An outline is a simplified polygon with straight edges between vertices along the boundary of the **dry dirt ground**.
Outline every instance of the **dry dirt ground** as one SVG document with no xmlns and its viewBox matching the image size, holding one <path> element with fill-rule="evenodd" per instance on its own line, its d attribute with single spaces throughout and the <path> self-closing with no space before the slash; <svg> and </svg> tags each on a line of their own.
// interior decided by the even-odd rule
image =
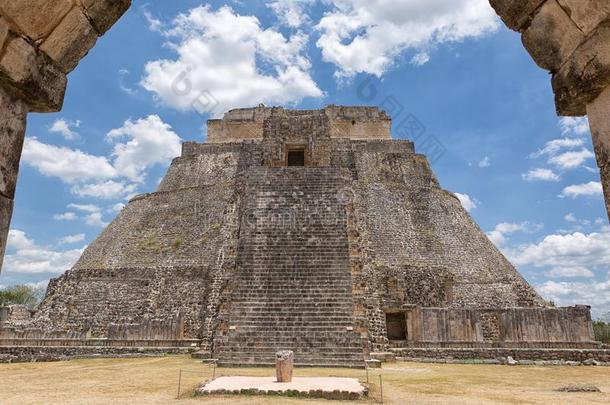
<svg viewBox="0 0 610 405">
<path fill-rule="evenodd" d="M 166 358 L 77 360 L 66 362 L 18 364 L 0 364 L 0 404 L 88 404 L 258 404 L 323 404 L 346 403 L 321 400 L 251 396 L 193 397 L 192 392 L 201 381 L 212 377 L 212 369 L 189 357 L 164 357 Z M 610 367 L 567 366 L 563 367 L 422 364 L 398 362 L 386 365 L 382 372 L 385 404 L 487 404 L 491 403 L 546 404 L 579 404 L 610 403 Z M 348 376 L 366 379 L 365 370 L 323 369 L 296 369 L 295 376 Z M 274 369 L 216 369 L 217 375 L 247 375 L 268 376 L 274 373 Z M 602 393 L 563 393 L 555 390 L 568 384 L 594 385 L 601 389 Z M 371 396 L 380 398 L 379 376 L 370 372 Z M 176 399 L 178 377 L 181 368 L 183 372 L 181 399 Z M 373 398 L 359 403 L 375 403 Z"/>
</svg>

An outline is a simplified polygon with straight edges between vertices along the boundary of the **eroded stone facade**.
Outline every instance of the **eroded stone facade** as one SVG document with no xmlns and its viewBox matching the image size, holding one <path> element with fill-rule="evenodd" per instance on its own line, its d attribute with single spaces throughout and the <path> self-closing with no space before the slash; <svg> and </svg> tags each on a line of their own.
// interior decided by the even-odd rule
<svg viewBox="0 0 610 405">
<path fill-rule="evenodd" d="M 196 339 L 202 351 L 229 364 L 272 364 L 276 350 L 294 349 L 296 364 L 359 365 L 368 352 L 388 349 L 388 317 L 399 320 L 402 345 L 426 342 L 517 343 L 547 342 L 592 344 L 589 307 L 556 309 L 539 297 L 467 214 L 456 197 L 440 187 L 425 157 L 415 153 L 413 142 L 390 139 L 390 117 L 371 107 L 330 107 L 326 109 L 294 111 L 277 108 L 244 109 L 228 112 L 223 121 L 209 121 L 211 138 L 205 144 L 184 143 L 182 156 L 175 159 L 156 192 L 135 197 L 89 247 L 71 270 L 52 282 L 40 308 L 29 322 L 5 320 L 5 338 L 18 338 L 21 329 L 36 330 L 42 339 L 62 331 L 82 338 L 141 339 Z M 300 154 L 302 158 L 291 162 L 290 152 Z"/>
</svg>

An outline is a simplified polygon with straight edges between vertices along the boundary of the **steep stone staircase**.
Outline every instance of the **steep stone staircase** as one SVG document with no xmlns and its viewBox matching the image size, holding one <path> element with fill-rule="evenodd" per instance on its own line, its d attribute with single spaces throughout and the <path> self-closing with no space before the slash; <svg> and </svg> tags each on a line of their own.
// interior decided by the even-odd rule
<svg viewBox="0 0 610 405">
<path fill-rule="evenodd" d="M 346 214 L 341 192 L 344 185 L 337 168 L 308 168 L 304 167 L 272 168 L 258 167 L 249 172 L 246 189 L 247 199 L 240 233 L 237 274 L 230 304 L 223 312 L 229 329 L 216 334 L 214 354 L 222 365 L 269 365 L 275 362 L 275 352 L 283 349 L 294 350 L 296 365 L 360 367 L 364 365 L 362 340 L 354 330 L 352 289 L 346 228 Z"/>
</svg>

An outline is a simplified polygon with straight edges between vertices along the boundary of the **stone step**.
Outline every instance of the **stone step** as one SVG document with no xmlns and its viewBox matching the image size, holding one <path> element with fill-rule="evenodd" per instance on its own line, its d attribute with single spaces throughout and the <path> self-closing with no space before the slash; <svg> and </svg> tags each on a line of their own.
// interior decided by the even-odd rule
<svg viewBox="0 0 610 405">
<path fill-rule="evenodd" d="M 295 304 L 294 305 L 282 304 L 275 305 L 267 304 L 257 306 L 248 304 L 248 301 L 238 301 L 233 303 L 233 308 L 237 311 L 244 311 L 251 315 L 273 314 L 276 313 L 283 315 L 301 314 L 303 315 L 316 313 L 341 314 L 341 315 L 353 313 L 353 304 L 346 303 L 342 305 L 332 304 L 315 306 L 317 305 L 302 306 Z"/>
<path fill-rule="evenodd" d="M 297 325 L 315 322 L 320 326 L 336 324 L 341 326 L 345 325 L 350 326 L 354 322 L 350 319 L 346 319 L 350 314 L 346 313 L 338 316 L 332 316 L 329 314 L 318 314 L 314 315 L 310 314 L 301 316 L 297 315 L 293 316 L 288 315 L 284 316 L 278 314 L 274 315 L 268 315 L 264 314 L 260 315 L 252 314 L 236 314 L 231 317 L 231 325 L 250 324 L 267 325 L 265 324 L 280 325 Z"/>
<path fill-rule="evenodd" d="M 351 280 L 341 279 L 308 278 L 304 279 L 294 279 L 287 277 L 270 278 L 272 277 L 261 278 L 253 277 L 249 278 L 243 277 L 253 283 L 249 288 L 270 288 L 268 287 L 276 288 L 284 285 L 297 286 L 304 289 L 315 289 L 315 285 L 311 285 L 317 283 L 320 285 L 329 285 L 338 289 L 336 290 L 351 289 L 352 285 Z"/>
<path fill-rule="evenodd" d="M 258 285 L 254 284 L 248 286 L 249 290 L 243 293 L 250 293 L 255 292 L 259 293 L 264 291 L 271 292 L 283 292 L 292 289 L 298 291 L 291 294 L 294 296 L 305 296 L 309 293 L 316 293 L 324 296 L 330 297 L 337 293 L 348 294 L 352 293 L 352 283 L 346 283 L 334 285 L 331 283 L 327 283 L 328 287 L 327 289 L 314 285 L 310 285 L 313 283 L 298 283 L 280 282 L 282 281 L 276 283 L 260 284 Z M 327 291 L 330 288 L 335 289 L 331 294 Z M 243 281 L 249 280 L 244 277 Z"/>
<path fill-rule="evenodd" d="M 298 289 L 300 296 L 306 295 L 310 293 L 314 293 L 325 294 L 325 290 L 320 288 L 313 287 L 305 283 L 299 284 L 294 283 L 280 282 L 281 283 L 273 284 L 251 285 L 248 293 L 266 293 L 275 295 L 276 293 L 280 293 L 289 289 Z M 352 285 L 339 285 L 335 287 L 336 289 L 335 294 L 350 294 L 352 291 Z"/>
<path fill-rule="evenodd" d="M 301 282 L 294 282 L 289 284 L 295 285 L 299 285 L 299 289 L 289 293 L 294 294 L 298 294 L 304 291 L 314 291 L 322 289 L 324 291 L 329 291 L 329 296 L 333 296 L 331 292 L 333 288 L 337 291 L 351 291 L 352 285 L 353 285 L 351 280 L 334 280 L 337 282 L 332 282 L 329 280 L 318 280 L 314 277 L 309 280 L 304 280 Z M 265 279 L 259 280 L 259 284 L 256 288 L 275 288 L 280 287 L 284 282 L 289 283 L 290 279 L 276 278 L 278 279 Z M 249 277 L 244 274 L 238 273 L 238 280 L 242 281 L 255 282 L 257 278 L 253 277 Z M 284 291 L 293 291 L 285 287 Z M 253 287 L 248 284 L 248 288 L 250 289 Z M 322 288 L 322 286 L 327 286 L 326 288 Z M 317 282 L 321 282 L 318 284 L 314 284 Z"/>
<path fill-rule="evenodd" d="M 313 282 L 330 282 L 328 283 L 336 282 L 347 283 L 351 284 L 351 279 L 346 275 L 338 275 L 334 276 L 322 275 L 304 275 L 282 274 L 278 271 L 277 273 L 259 274 L 255 273 L 245 274 L 245 272 L 238 272 L 237 275 L 242 277 L 246 277 L 250 280 L 265 281 L 278 281 Z M 301 267 L 299 271 L 308 270 L 306 267 Z"/>
<path fill-rule="evenodd" d="M 333 168 L 310 168 L 295 170 L 291 168 L 256 168 L 247 176 L 247 199 L 244 204 L 257 221 L 242 229 L 238 250 L 236 287 L 232 292 L 230 309 L 224 315 L 223 321 L 232 328 L 215 338 L 215 350 L 221 364 L 274 364 L 277 348 L 295 350 L 297 364 L 364 366 L 363 343 L 358 334 L 350 329 L 354 328 L 352 286 L 345 205 L 339 198 L 344 185 L 340 170 Z"/>
<path fill-rule="evenodd" d="M 282 339 L 286 338 L 295 339 L 320 340 L 329 341 L 360 341 L 361 338 L 351 334 L 346 334 L 347 327 L 335 328 L 334 330 L 324 329 L 318 326 L 311 326 L 307 329 L 300 330 L 295 327 L 283 329 L 265 329 L 253 327 L 240 327 L 229 331 L 229 334 L 234 337 L 238 335 L 245 337 L 259 338 L 265 340 Z M 319 330 L 314 329 L 319 327 Z"/>
<path fill-rule="evenodd" d="M 364 368 L 364 357 L 362 353 L 358 355 L 348 356 L 341 355 L 339 356 L 329 356 L 322 353 L 315 355 L 305 355 L 301 356 L 295 353 L 295 365 L 304 365 L 309 364 L 314 365 L 345 365 L 345 367 L 353 367 L 354 364 L 361 364 Z M 275 366 L 275 352 L 266 355 L 254 353 L 237 353 L 229 355 L 218 354 L 214 353 L 214 356 L 219 358 L 218 366 L 222 366 L 233 363 L 237 365 L 258 364 L 271 365 Z"/>
<path fill-rule="evenodd" d="M 296 314 L 305 315 L 318 314 L 322 313 L 331 315 L 334 314 L 340 315 L 351 314 L 353 311 L 353 305 L 347 303 L 342 305 L 338 305 L 335 303 L 324 305 L 317 305 L 313 304 L 307 305 L 302 305 L 298 303 L 290 304 L 281 304 L 275 305 L 267 304 L 256 306 L 248 305 L 248 301 L 239 301 L 234 303 L 233 307 L 238 311 L 244 311 L 251 315 L 273 314 L 277 313 L 279 315 L 288 316 Z"/>
<path fill-rule="evenodd" d="M 298 302 L 302 297 L 306 295 L 308 300 L 323 300 L 332 297 L 344 300 L 351 300 L 352 298 L 351 290 L 346 289 L 343 293 L 335 292 L 334 294 L 307 292 L 307 294 L 299 293 L 289 294 L 284 294 L 280 300 L 291 300 L 294 302 Z M 268 297 L 271 302 L 273 298 L 267 294 L 254 292 L 239 292 L 233 295 L 232 302 L 259 302 Z"/>
<path fill-rule="evenodd" d="M 274 346 L 272 347 L 256 347 L 244 348 L 244 350 L 223 348 L 223 350 L 215 351 L 213 355 L 223 358 L 239 357 L 262 358 L 267 358 L 274 359 L 276 351 L 286 349 L 291 346 Z M 332 347 L 322 348 L 319 350 L 304 350 L 301 348 L 293 348 L 289 348 L 295 353 L 295 357 L 305 358 L 310 357 L 324 357 L 329 359 L 354 359 L 364 355 L 362 349 L 355 349 L 348 351 L 339 351 Z"/>
<path fill-rule="evenodd" d="M 265 297 L 280 294 L 287 289 L 285 285 L 282 287 L 255 287 L 248 292 L 240 292 L 234 295 L 234 301 L 247 301 L 264 299 Z M 347 286 L 338 290 L 333 294 L 328 294 L 321 289 L 305 288 L 300 289 L 299 293 L 290 296 L 297 302 L 302 297 L 306 295 L 310 297 L 315 294 L 315 297 L 320 298 L 326 298 L 332 296 L 346 298 L 351 296 L 352 291 L 351 286 Z"/>
<path fill-rule="evenodd" d="M 317 327 L 323 327 L 330 331 L 342 330 L 347 327 L 351 327 L 355 324 L 351 318 L 351 314 L 346 314 L 338 319 L 328 320 L 328 316 L 324 315 L 316 318 L 312 317 L 290 318 L 289 317 L 279 318 L 274 318 L 270 316 L 238 315 L 237 315 L 226 322 L 231 326 L 248 325 L 257 326 L 262 329 L 266 327 L 271 330 L 278 327 L 282 327 L 299 326 L 308 327 L 309 325 Z M 315 324 L 310 323 L 315 322 Z"/>
<path fill-rule="evenodd" d="M 314 358 L 328 362 L 332 362 L 347 361 L 352 362 L 360 360 L 363 358 L 363 352 L 336 352 L 326 351 L 308 352 L 294 351 L 295 357 L 301 359 L 301 361 L 308 361 Z M 214 357 L 222 359 L 255 359 L 258 361 L 275 361 L 275 353 L 278 351 L 276 347 L 271 349 L 258 349 L 251 351 L 224 351 L 214 352 Z"/>
<path fill-rule="evenodd" d="M 337 353 L 362 353 L 362 344 L 359 342 L 343 342 L 335 344 L 327 341 L 318 341 L 296 340 L 287 339 L 271 341 L 259 341 L 236 336 L 232 338 L 234 341 L 225 343 L 219 352 L 251 351 L 264 350 L 269 351 L 276 350 L 280 348 L 294 347 L 300 353 L 320 352 Z M 238 342 L 235 341 L 238 338 L 242 339 Z"/>
<path fill-rule="evenodd" d="M 233 300 L 232 304 L 235 305 L 242 305 L 241 304 L 250 306 L 259 307 L 270 305 L 283 305 L 287 306 L 294 305 L 339 305 L 337 306 L 346 305 L 353 305 L 353 300 L 351 294 L 344 297 L 333 295 L 325 297 L 319 298 L 302 297 L 301 299 L 297 300 L 291 297 L 264 297 L 264 299 L 258 300 L 237 301 Z"/>
<path fill-rule="evenodd" d="M 311 321 L 299 321 L 290 323 L 286 322 L 267 322 L 259 321 L 255 322 L 243 321 L 230 321 L 229 325 L 237 330 L 249 328 L 251 330 L 272 331 L 281 329 L 287 331 L 292 330 L 293 332 L 300 328 L 303 334 L 311 332 L 343 333 L 347 333 L 348 328 L 353 328 L 353 324 L 349 322 L 333 323 L 318 323 L 313 326 Z"/>
<path fill-rule="evenodd" d="M 339 360 L 339 362 L 333 362 L 325 361 L 325 359 L 317 359 L 311 358 L 304 360 L 295 360 L 294 366 L 298 367 L 309 368 L 315 367 L 334 368 L 347 368 L 364 369 L 365 365 L 364 360 L 357 360 L 351 361 Z M 275 359 L 272 361 L 268 360 L 264 361 L 244 361 L 240 359 L 230 359 L 226 360 L 222 359 L 217 362 L 219 367 L 240 367 L 244 366 L 253 367 L 275 367 Z"/>
</svg>

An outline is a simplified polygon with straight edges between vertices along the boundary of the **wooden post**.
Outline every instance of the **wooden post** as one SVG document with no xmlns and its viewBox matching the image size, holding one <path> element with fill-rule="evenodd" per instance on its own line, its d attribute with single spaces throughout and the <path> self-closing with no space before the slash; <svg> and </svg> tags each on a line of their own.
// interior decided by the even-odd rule
<svg viewBox="0 0 610 405">
<path fill-rule="evenodd" d="M 293 351 L 278 351 L 276 354 L 276 374 L 278 383 L 287 383 L 292 381 L 294 355 Z"/>
<path fill-rule="evenodd" d="M 179 376 L 178 387 L 177 391 L 177 395 L 176 399 L 179 399 L 180 397 L 181 385 L 182 369 L 180 369 Z"/>
</svg>

